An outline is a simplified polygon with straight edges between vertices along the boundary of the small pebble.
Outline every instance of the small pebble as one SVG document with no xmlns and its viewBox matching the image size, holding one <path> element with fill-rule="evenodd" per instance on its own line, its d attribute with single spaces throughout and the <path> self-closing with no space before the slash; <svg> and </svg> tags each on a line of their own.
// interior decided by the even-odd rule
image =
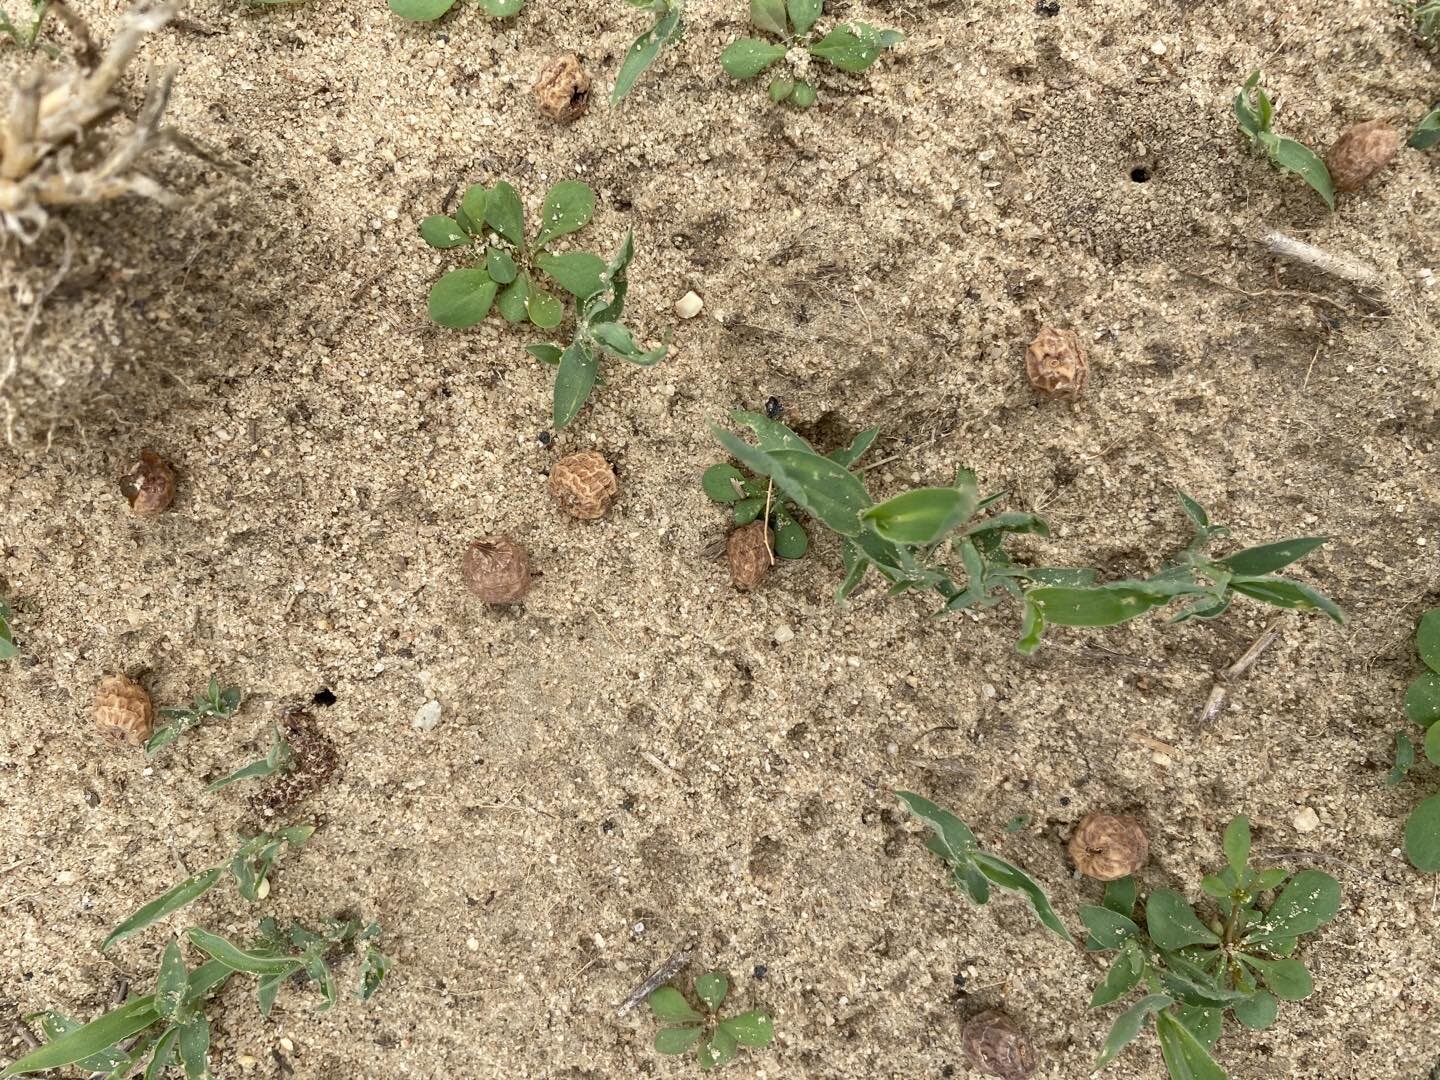
<svg viewBox="0 0 1440 1080">
<path fill-rule="evenodd" d="M 1301 833 L 1308 833 L 1317 829 L 1320 824 L 1319 816 L 1313 808 L 1307 806 L 1301 808 L 1293 818 L 1292 823 L 1295 829 Z"/>
<path fill-rule="evenodd" d="M 775 642 L 779 644 L 785 644 L 792 640 L 795 636 L 793 629 L 787 624 L 782 623 L 775 628 L 773 636 Z"/>
<path fill-rule="evenodd" d="M 425 703 L 416 713 L 412 723 L 415 729 L 421 731 L 430 731 L 438 726 L 441 716 L 441 704 L 437 701 L 432 700 Z"/>
<path fill-rule="evenodd" d="M 478 939 L 473 936 L 467 937 L 466 945 L 467 949 L 472 952 L 478 951 L 479 947 Z"/>
<path fill-rule="evenodd" d="M 699 315 L 703 309 L 703 299 L 693 291 L 688 291 L 675 305 L 675 312 L 681 319 L 691 319 Z"/>
</svg>

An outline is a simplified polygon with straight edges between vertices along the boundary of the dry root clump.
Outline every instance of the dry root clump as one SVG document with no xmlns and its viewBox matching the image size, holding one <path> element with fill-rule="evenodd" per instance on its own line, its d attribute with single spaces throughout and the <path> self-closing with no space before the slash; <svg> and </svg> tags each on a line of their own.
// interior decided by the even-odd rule
<svg viewBox="0 0 1440 1080">
<path fill-rule="evenodd" d="M 769 571 L 772 561 L 771 550 L 772 534 L 765 522 L 755 521 L 736 529 L 730 535 L 727 542 L 727 554 L 733 586 L 740 590 L 747 591 L 758 586 Z"/>
<path fill-rule="evenodd" d="M 1038 1064 L 1035 1052 L 1026 1038 L 1006 1015 L 994 1010 L 988 1010 L 971 1018 L 962 1029 L 962 1044 L 966 1057 L 973 1068 L 987 1075 L 1007 1080 L 1025 1080 L 1035 1072 Z"/>
<path fill-rule="evenodd" d="M 524 547 L 505 537 L 485 537 L 471 544 L 463 560 L 462 573 L 469 590 L 488 604 L 503 605 L 517 602 L 529 591 L 532 577 L 527 553 Z"/>
<path fill-rule="evenodd" d="M 1373 120 L 1355 125 L 1346 130 L 1331 147 L 1324 158 L 1336 190 L 1342 192 L 1355 192 L 1391 161 L 1400 150 L 1400 135 L 1384 120 Z"/>
<path fill-rule="evenodd" d="M 544 65 L 533 88 L 533 93 L 542 114 L 559 123 L 569 123 L 579 118 L 589 109 L 591 80 L 583 68 L 577 55 L 573 53 L 565 53 L 552 58 Z"/>
<path fill-rule="evenodd" d="M 104 678 L 96 689 L 94 701 L 94 721 L 97 728 L 108 739 L 134 747 L 144 746 L 154 731 L 154 709 L 149 695 L 138 683 L 123 675 L 114 675 Z"/>
<path fill-rule="evenodd" d="M 147 448 L 142 450 L 139 461 L 120 479 L 121 493 L 127 498 L 134 515 L 142 517 L 156 516 L 168 508 L 175 498 L 176 478 L 172 467 L 155 452 Z"/>
<path fill-rule="evenodd" d="M 143 0 L 131 10 L 103 56 L 95 59 L 86 52 L 78 65 L 58 71 L 38 65 L 21 72 L 13 81 L 0 125 L 0 233 L 8 233 L 29 244 L 42 232 L 53 209 L 70 205 L 98 203 L 134 194 L 166 202 L 173 198 L 155 180 L 136 170 L 139 160 L 153 145 L 170 142 L 197 153 L 195 144 L 160 124 L 176 71 L 169 67 L 151 78 L 144 104 L 130 132 L 116 135 L 106 130 L 106 122 L 122 105 L 112 91 L 146 35 L 165 25 L 176 13 L 177 5 Z"/>
<path fill-rule="evenodd" d="M 1118 880 L 1136 872 L 1143 867 L 1148 858 L 1148 840 L 1140 823 L 1133 818 L 1090 813 L 1080 821 L 1069 843 L 1069 852 L 1081 874 L 1102 881 Z"/>
<path fill-rule="evenodd" d="M 282 734 L 293 755 L 291 769 L 273 777 L 263 788 L 248 799 L 251 809 L 265 819 L 276 817 L 321 789 L 333 774 L 339 764 L 338 752 L 332 739 L 319 729 L 313 717 L 303 711 L 291 711 L 284 715 L 281 722 Z"/>
<path fill-rule="evenodd" d="M 581 451 L 562 458 L 552 467 L 549 478 L 549 491 L 560 507 L 573 516 L 583 520 L 592 520 L 604 517 L 619 494 L 619 485 L 612 468 L 602 455 L 594 451 Z"/>
<path fill-rule="evenodd" d="M 1047 395 L 1080 397 L 1088 379 L 1088 359 L 1076 333 L 1044 326 L 1026 350 L 1026 369 L 1029 380 L 1034 388 Z"/>
</svg>

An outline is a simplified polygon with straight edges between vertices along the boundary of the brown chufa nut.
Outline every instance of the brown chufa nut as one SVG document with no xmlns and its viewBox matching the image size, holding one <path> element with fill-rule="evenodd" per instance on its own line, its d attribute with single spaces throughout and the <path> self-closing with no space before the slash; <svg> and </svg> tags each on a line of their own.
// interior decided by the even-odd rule
<svg viewBox="0 0 1440 1080">
<path fill-rule="evenodd" d="M 173 501 L 176 488 L 176 478 L 172 467 L 154 451 L 147 448 L 142 450 L 138 462 L 120 480 L 121 491 L 136 515 L 145 517 L 157 515 L 167 509 Z"/>
<path fill-rule="evenodd" d="M 560 507 L 573 516 L 585 520 L 599 519 L 608 511 L 619 493 L 619 485 L 612 468 L 602 455 L 594 451 L 581 451 L 562 458 L 552 467 L 549 478 L 549 491 Z"/>
<path fill-rule="evenodd" d="M 1336 190 L 1342 192 L 1355 192 L 1395 157 L 1400 147 L 1400 136 L 1389 124 L 1379 119 L 1354 125 L 1346 130 L 1330 148 L 1325 157 L 1325 162 Z"/>
<path fill-rule="evenodd" d="M 575 53 L 566 53 L 551 58 L 543 67 L 533 88 L 533 93 L 542 113 L 556 122 L 568 123 L 577 119 L 588 110 L 591 82 Z"/>
<path fill-rule="evenodd" d="M 745 591 L 755 588 L 764 578 L 772 563 L 770 548 L 771 532 L 764 521 L 755 521 L 740 527 L 731 532 L 727 541 L 727 554 L 732 582 L 736 588 Z"/>
<path fill-rule="evenodd" d="M 1140 823 L 1132 818 L 1091 813 L 1080 821 L 1069 843 L 1069 852 L 1079 871 L 1085 876 L 1102 881 L 1117 880 L 1137 872 L 1148 859 L 1148 841 Z"/>
<path fill-rule="evenodd" d="M 1078 397 L 1082 394 L 1088 378 L 1088 359 L 1076 333 L 1044 326 L 1027 348 L 1025 360 L 1027 375 L 1034 388 L 1048 395 Z"/>
<path fill-rule="evenodd" d="M 94 723 L 101 733 L 112 740 L 136 747 L 144 746 L 153 732 L 154 712 L 150 696 L 139 684 L 122 674 L 105 677 L 96 689 L 94 701 Z"/>
<path fill-rule="evenodd" d="M 504 537 L 486 537 L 472 543 L 466 553 L 463 562 L 463 576 L 468 589 L 488 604 L 502 605 L 517 602 L 528 592 L 531 582 L 531 574 L 527 551 L 520 545 Z"/>
<path fill-rule="evenodd" d="M 1029 1042 L 1005 1014 L 990 1009 L 973 1017 L 965 1025 L 962 1032 L 962 1043 L 965 1054 L 972 1067 L 987 1075 L 1008 1080 L 1025 1080 L 1037 1070 L 1037 1058 Z"/>
</svg>

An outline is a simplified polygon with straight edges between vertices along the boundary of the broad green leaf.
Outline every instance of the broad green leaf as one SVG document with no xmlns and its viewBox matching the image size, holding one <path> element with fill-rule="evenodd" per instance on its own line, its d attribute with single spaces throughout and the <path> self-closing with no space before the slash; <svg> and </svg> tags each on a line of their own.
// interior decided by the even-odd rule
<svg viewBox="0 0 1440 1080">
<path fill-rule="evenodd" d="M 1235 1003 L 1231 1007 L 1236 1019 L 1243 1025 L 1253 1030 L 1264 1030 L 1273 1024 L 1278 1012 L 1278 1004 L 1274 995 L 1265 990 L 1258 991 Z"/>
<path fill-rule="evenodd" d="M 468 237 L 453 218 L 446 215 L 432 215 L 425 218 L 420 224 L 420 234 L 427 244 L 438 249 L 450 249 L 468 243 Z"/>
<path fill-rule="evenodd" d="M 736 41 L 726 48 L 721 56 L 721 64 L 725 71 L 734 78 L 742 80 L 749 79 L 757 76 L 784 57 L 786 52 L 785 48 L 759 39 L 746 38 Z"/>
<path fill-rule="evenodd" d="M 808 550 L 808 537 L 802 526 L 792 520 L 780 525 L 774 536 L 774 546 L 776 555 L 787 560 L 796 560 L 804 557 Z"/>
<path fill-rule="evenodd" d="M 1194 1032 L 1169 1012 L 1161 1011 L 1156 1014 L 1156 1028 L 1163 1058 L 1169 1071 L 1171 1080 L 1227 1080 L 1225 1073 L 1214 1060 Z"/>
<path fill-rule="evenodd" d="M 225 867 L 216 867 L 197 873 L 144 905 L 115 928 L 102 944 L 101 951 L 106 951 L 115 943 L 142 931 L 161 919 L 189 904 L 213 887 L 225 872 Z"/>
<path fill-rule="evenodd" d="M 188 973 L 178 941 L 172 937 L 163 952 L 154 995 L 156 1012 L 165 1019 L 175 1020 L 186 997 L 188 986 Z"/>
<path fill-rule="evenodd" d="M 718 463 L 706 469 L 702 476 L 702 487 L 706 495 L 713 501 L 726 504 L 733 503 L 742 498 L 741 491 L 736 487 L 744 481 L 743 473 L 728 463 Z"/>
<path fill-rule="evenodd" d="M 1425 755 L 1432 764 L 1440 765 L 1440 724 L 1431 724 L 1426 733 L 1423 746 Z"/>
<path fill-rule="evenodd" d="M 1405 697 L 1404 706 L 1407 717 L 1415 724 L 1429 729 L 1440 717 L 1440 674 L 1427 673 L 1418 676 L 1410 684 Z"/>
<path fill-rule="evenodd" d="M 817 100 L 817 93 L 814 85 L 802 80 L 797 82 L 791 95 L 791 99 L 798 108 L 811 108 Z"/>
<path fill-rule="evenodd" d="M 1267 575 L 1286 566 L 1326 543 L 1327 537 L 1301 537 L 1244 549 L 1220 560 L 1219 563 L 1238 575 L 1254 576 Z"/>
<path fill-rule="evenodd" d="M 51 1010 L 36 1016 L 27 1016 L 26 1020 L 37 1020 L 47 1042 L 52 1042 L 82 1027 L 81 1023 Z M 78 1063 L 81 1068 L 93 1072 L 107 1072 L 121 1067 L 130 1059 L 118 1048 L 110 1047 Z"/>
<path fill-rule="evenodd" d="M 1133 914 L 1138 895 L 1138 883 L 1132 874 L 1122 878 L 1111 881 L 1106 884 L 1102 902 L 1104 907 L 1129 919 Z"/>
<path fill-rule="evenodd" d="M 553 329 L 563 321 L 564 309 L 560 301 L 550 293 L 537 285 L 529 284 L 525 303 L 528 316 L 532 324 L 541 329 Z"/>
<path fill-rule="evenodd" d="M 440 278 L 430 290 L 428 301 L 429 314 L 433 321 L 442 326 L 455 329 L 468 328 L 483 320 L 489 312 L 498 287 L 482 269 L 462 269 L 448 272 Z"/>
<path fill-rule="evenodd" d="M 208 1054 L 210 1042 L 209 1020 L 202 1014 L 193 1017 L 178 1028 L 177 1046 L 182 1066 L 187 1080 L 209 1080 L 208 1062 Z"/>
<path fill-rule="evenodd" d="M 497 182 L 486 198 L 483 219 L 498 234 L 518 249 L 524 249 L 524 214 L 523 205 L 517 191 L 507 182 L 502 180 Z"/>
<path fill-rule="evenodd" d="M 1440 144 L 1440 107 L 1437 107 L 1424 117 L 1412 132 L 1407 142 L 1409 147 L 1420 150 L 1428 150 Z M 1436 670 L 1440 670 L 1440 666 L 1432 665 Z"/>
<path fill-rule="evenodd" d="M 749 497 L 737 501 L 733 506 L 733 519 L 736 525 L 746 525 L 756 520 L 764 510 L 765 500 L 761 497 Z"/>
<path fill-rule="evenodd" d="M 1128 994 L 1140 981 L 1143 967 L 1136 967 L 1129 952 L 1122 951 L 1117 956 L 1104 977 L 1094 989 L 1090 1003 L 1091 1007 L 1099 1007 L 1111 1004 Z"/>
<path fill-rule="evenodd" d="M 223 937 L 200 928 L 192 928 L 186 932 L 190 942 L 213 959 L 234 971 L 260 975 L 290 975 L 304 967 L 302 962 L 290 956 L 279 956 L 267 951 L 247 950 L 235 945 Z"/>
<path fill-rule="evenodd" d="M 1340 899 L 1340 888 L 1338 882 L 1328 874 L 1314 870 L 1302 870 L 1294 876 L 1259 923 L 1245 935 L 1245 941 L 1262 943 L 1275 939 L 1294 938 L 1317 929 L 1330 921 L 1338 911 Z"/>
<path fill-rule="evenodd" d="M 457 216 L 457 224 L 469 223 L 469 232 L 476 234 L 482 231 L 486 220 L 486 213 L 488 202 L 488 192 L 482 184 L 468 186 L 461 198 L 460 212 Z"/>
<path fill-rule="evenodd" d="M 1223 1009 L 1179 1004 L 1174 1008 L 1174 1014 L 1181 1024 L 1188 1028 L 1205 1047 L 1210 1048 L 1217 1042 L 1221 1033 L 1223 1017 Z"/>
<path fill-rule="evenodd" d="M 1435 672 L 1440 673 L 1440 607 L 1426 613 L 1421 619 L 1417 628 L 1416 639 L 1417 650 L 1423 662 Z"/>
<path fill-rule="evenodd" d="M 1260 138 L 1274 164 L 1281 169 L 1297 174 L 1319 194 L 1333 212 L 1334 206 L 1334 192 L 1332 180 L 1323 160 L 1309 148 L 1291 139 L 1264 132 Z"/>
<path fill-rule="evenodd" d="M 694 984 L 695 993 L 711 1013 L 717 1012 L 723 1003 L 729 989 L 728 977 L 721 971 L 711 971 L 697 978 Z"/>
<path fill-rule="evenodd" d="M 527 275 L 521 274 L 499 292 L 496 302 L 496 308 L 508 324 L 515 325 L 525 321 L 528 316 L 528 301 L 530 297 L 530 282 Z"/>
<path fill-rule="evenodd" d="M 1138 936 L 1141 929 L 1128 917 L 1106 908 L 1086 905 L 1079 908 L 1080 918 L 1090 933 L 1085 948 L 1096 951 L 1105 951 L 1119 949 L 1129 940 Z"/>
<path fill-rule="evenodd" d="M 858 513 L 869 504 L 869 497 L 859 480 L 835 462 L 809 451 L 783 450 L 766 453 L 727 431 L 715 427 L 714 435 L 730 453 L 757 474 L 771 477 L 792 502 L 842 536 L 855 536 L 862 531 Z"/>
<path fill-rule="evenodd" d="M 498 19 L 511 17 L 519 13 L 524 4 L 524 0 L 476 0 L 480 7 L 489 17 Z"/>
<path fill-rule="evenodd" d="M 653 1046 L 659 1054 L 670 1055 L 682 1054 L 701 1039 L 704 1030 L 700 1027 L 668 1027 L 657 1030 Z"/>
<path fill-rule="evenodd" d="M 873 427 L 860 432 L 848 447 L 834 451 L 828 456 L 842 466 L 849 468 L 855 464 L 868 450 L 878 437 L 881 429 L 877 427 Z"/>
<path fill-rule="evenodd" d="M 738 1057 L 738 1043 L 736 1037 L 727 1029 L 722 1026 L 715 1029 L 709 1041 L 702 1045 L 696 1057 L 702 1070 L 707 1070 L 723 1066 Z"/>
<path fill-rule="evenodd" d="M 1018 867 L 989 853 L 976 850 L 971 857 L 975 864 L 990 881 L 1004 888 L 1019 892 L 1028 898 L 1042 924 L 1067 941 L 1073 940 L 1068 930 L 1054 911 L 1049 899 L 1036 881 Z"/>
<path fill-rule="evenodd" d="M 456 0 L 389 0 L 389 7 L 392 12 L 409 21 L 432 21 L 441 17 L 453 6 Z"/>
<path fill-rule="evenodd" d="M 641 355 L 642 351 L 627 328 L 618 323 L 607 322 L 591 327 L 592 335 L 597 343 L 607 352 L 621 359 L 631 360 Z"/>
<path fill-rule="evenodd" d="M 546 343 L 538 343 L 526 346 L 526 352 L 545 363 L 552 366 L 558 366 L 564 353 L 560 347 Z"/>
<path fill-rule="evenodd" d="M 811 54 L 846 72 L 863 72 L 874 63 L 882 51 L 903 41 L 903 35 L 893 31 L 879 31 L 866 24 L 857 22 L 839 26 L 809 48 Z"/>
<path fill-rule="evenodd" d="M 1167 602 L 1165 597 L 1143 593 L 1135 589 L 1107 586 L 1084 588 L 1042 586 L 1026 591 L 1027 603 L 1035 607 L 1046 623 L 1071 626 L 1105 626 L 1121 624 Z"/>
<path fill-rule="evenodd" d="M 664 46 L 681 35 L 683 28 L 681 7 L 677 5 L 669 10 L 648 30 L 637 37 L 629 48 L 616 78 L 611 97 L 612 104 L 616 104 L 630 92 L 640 75 L 644 73 L 654 61 Z"/>
<path fill-rule="evenodd" d="M 485 269 L 490 278 L 498 284 L 507 285 L 516 280 L 518 272 L 515 262 L 508 252 L 498 247 L 489 247 L 486 252 Z"/>
<path fill-rule="evenodd" d="M 1178 970 L 1162 970 L 1158 972 L 1158 978 L 1165 992 L 1180 1002 L 1195 1008 L 1223 1008 L 1243 995 L 1238 992 L 1216 986 L 1211 977 L 1203 971 L 1191 965 L 1189 970 L 1182 972 Z M 1173 963 L 1177 954 L 1167 954 L 1167 963 Z"/>
<path fill-rule="evenodd" d="M 1288 872 L 1282 868 L 1271 868 L 1261 872 L 1256 878 L 1252 891 L 1256 893 L 1278 887 L 1289 876 Z"/>
<path fill-rule="evenodd" d="M 597 366 L 595 357 L 578 341 L 574 341 L 562 354 L 554 387 L 552 421 L 557 430 L 562 429 L 572 421 L 589 397 L 595 383 Z"/>
<path fill-rule="evenodd" d="M 1161 949 L 1171 951 L 1197 944 L 1217 944 L 1221 939 L 1201 922 L 1183 896 L 1171 890 L 1159 889 L 1151 892 L 1146 904 L 1146 924 L 1152 941 Z"/>
<path fill-rule="evenodd" d="M 749 6 L 751 21 L 758 28 L 776 36 L 785 37 L 787 33 L 786 20 L 786 0 L 750 0 Z"/>
<path fill-rule="evenodd" d="M 1100 1054 L 1092 1068 L 1095 1072 L 1107 1065 L 1132 1041 L 1138 1036 L 1149 1016 L 1174 1004 L 1172 999 L 1162 994 L 1151 994 L 1143 998 L 1116 1018 L 1107 1037 Z"/>
<path fill-rule="evenodd" d="M 948 532 L 969 518 L 974 511 L 978 497 L 973 490 L 932 487 L 912 490 L 870 507 L 859 516 L 882 537 L 894 543 L 915 546 L 927 546 L 936 542 Z"/>
<path fill-rule="evenodd" d="M 551 187 L 545 198 L 542 208 L 540 229 L 535 240 L 535 248 L 542 248 L 557 238 L 577 231 L 590 221 L 594 211 L 595 202 L 593 192 L 589 186 L 581 181 L 567 180 L 558 183 Z"/>
<path fill-rule="evenodd" d="M 774 1034 L 773 1015 L 764 1009 L 749 1011 L 722 1022 L 719 1026 L 727 1031 L 739 1044 L 754 1048 L 767 1046 L 772 1042 Z"/>
<path fill-rule="evenodd" d="M 541 252 L 535 260 L 537 266 L 556 281 L 565 290 L 582 301 L 600 291 L 606 267 L 605 261 L 593 253 L 576 251 L 560 254 Z"/>
<path fill-rule="evenodd" d="M 650 994 L 647 1001 L 652 1011 L 658 1019 L 669 1022 L 699 1021 L 703 1019 L 702 1015 L 692 1007 L 679 990 L 670 986 L 662 986 Z"/>
<path fill-rule="evenodd" d="M 1407 820 L 1404 835 L 1404 842 L 1407 855 L 1414 866 L 1423 872 L 1432 873 L 1440 870 L 1440 794 L 1435 794 L 1418 804 Z"/>
<path fill-rule="evenodd" d="M 1280 999 L 1290 1001 L 1302 1000 L 1314 991 L 1313 980 L 1303 963 L 1293 958 L 1269 960 L 1242 953 L 1240 959 L 1259 973 L 1269 990 Z"/>
<path fill-rule="evenodd" d="M 781 76 L 772 80 L 767 88 L 767 94 L 772 102 L 778 104 L 790 97 L 793 93 L 797 82 L 788 76 Z"/>
<path fill-rule="evenodd" d="M 947 861 L 956 862 L 968 861 L 969 857 L 978 849 L 978 841 L 967 825 L 950 812 L 916 794 L 906 791 L 895 791 L 895 795 L 910 812 L 919 818 L 934 831 L 933 839 L 939 846 L 937 853 Z"/>
<path fill-rule="evenodd" d="M 815 453 L 814 448 L 789 427 L 771 419 L 762 413 L 735 409 L 730 415 L 732 422 L 750 428 L 756 436 L 756 444 L 762 450 L 769 452 L 780 450 L 794 450 Z M 830 460 L 838 460 L 832 455 Z"/>
<path fill-rule="evenodd" d="M 808 33 L 818 19 L 822 11 L 823 0 L 788 0 L 786 5 L 791 23 L 797 36 L 802 36 Z"/>
<path fill-rule="evenodd" d="M 1223 847 L 1229 866 L 1237 876 L 1243 874 L 1247 866 L 1251 845 L 1251 833 L 1249 820 L 1245 815 L 1238 815 L 1228 824 L 1224 834 Z"/>
<path fill-rule="evenodd" d="M 1332 600 L 1315 590 L 1298 582 L 1281 578 L 1245 578 L 1237 577 L 1230 584 L 1235 591 L 1278 607 L 1290 609 L 1318 609 L 1337 623 L 1344 624 L 1346 618 L 1342 610 Z"/>
</svg>

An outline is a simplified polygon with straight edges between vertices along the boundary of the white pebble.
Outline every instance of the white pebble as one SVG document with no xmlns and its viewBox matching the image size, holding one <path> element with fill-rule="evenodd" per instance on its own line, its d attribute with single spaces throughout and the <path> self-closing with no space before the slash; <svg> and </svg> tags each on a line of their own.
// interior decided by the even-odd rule
<svg viewBox="0 0 1440 1080">
<path fill-rule="evenodd" d="M 681 319 L 690 319 L 699 315 L 703 309 L 703 299 L 693 291 L 689 291 L 675 303 L 675 312 Z"/>
<path fill-rule="evenodd" d="M 1317 813 L 1313 808 L 1307 806 L 1301 808 L 1295 815 L 1292 821 L 1294 828 L 1301 833 L 1308 833 L 1317 829 L 1320 824 L 1320 819 Z"/>
<path fill-rule="evenodd" d="M 1167 47 L 1163 41 L 1156 41 L 1150 46 L 1150 50 L 1154 55 L 1161 56 L 1167 52 Z"/>
<path fill-rule="evenodd" d="M 774 641 L 779 644 L 785 644 L 792 640 L 795 636 L 793 629 L 787 624 L 782 623 L 775 628 L 773 635 Z"/>
<path fill-rule="evenodd" d="M 420 731 L 430 731 L 439 725 L 441 714 L 441 706 L 438 701 L 432 700 L 426 702 L 417 712 L 412 722 L 413 727 Z"/>
</svg>

